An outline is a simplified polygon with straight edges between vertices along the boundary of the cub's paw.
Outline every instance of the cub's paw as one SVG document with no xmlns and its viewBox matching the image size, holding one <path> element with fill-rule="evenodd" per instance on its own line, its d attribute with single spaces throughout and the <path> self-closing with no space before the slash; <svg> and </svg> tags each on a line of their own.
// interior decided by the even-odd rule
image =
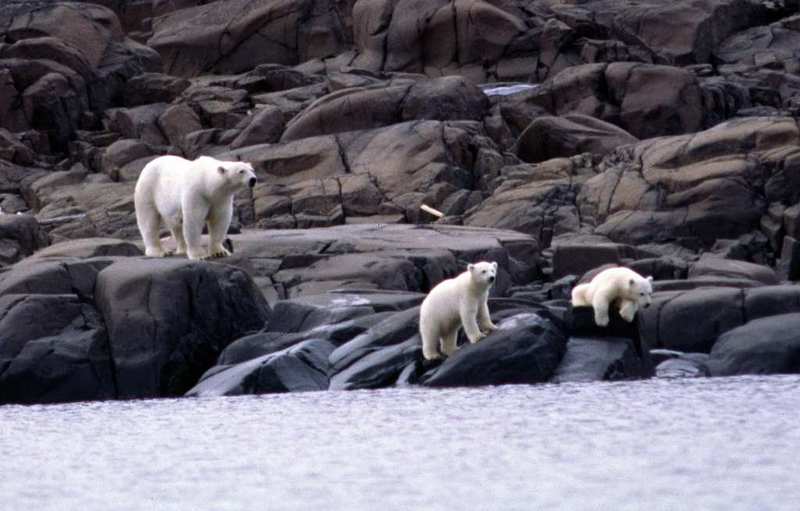
<svg viewBox="0 0 800 511">
<path fill-rule="evenodd" d="M 595 315 L 595 322 L 597 326 L 604 327 L 608 326 L 610 320 L 608 315 L 605 315 L 601 316 Z"/>
<path fill-rule="evenodd" d="M 212 259 L 228 257 L 231 256 L 231 252 L 224 248 L 224 247 L 220 247 L 222 248 L 212 251 L 212 252 L 208 258 Z"/>
</svg>

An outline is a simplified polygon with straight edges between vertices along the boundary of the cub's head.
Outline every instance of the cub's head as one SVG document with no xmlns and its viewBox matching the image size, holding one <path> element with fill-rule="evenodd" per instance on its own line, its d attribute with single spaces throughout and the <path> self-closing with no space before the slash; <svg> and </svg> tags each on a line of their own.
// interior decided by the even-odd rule
<svg viewBox="0 0 800 511">
<path fill-rule="evenodd" d="M 489 287 L 495 282 L 498 266 L 496 262 L 477 262 L 479 263 L 469 264 L 467 268 L 471 275 L 472 281 L 483 286 Z"/>
<path fill-rule="evenodd" d="M 218 174 L 226 181 L 230 188 L 235 189 L 248 187 L 252 188 L 256 185 L 257 179 L 253 168 L 250 163 L 242 162 L 224 161 L 218 163 L 217 170 Z"/>
<path fill-rule="evenodd" d="M 651 275 L 646 278 L 639 276 L 630 278 L 628 283 L 630 296 L 631 298 L 636 300 L 639 306 L 644 307 L 648 307 L 652 302 L 652 292 L 653 294 L 652 283 L 653 279 Z"/>
</svg>

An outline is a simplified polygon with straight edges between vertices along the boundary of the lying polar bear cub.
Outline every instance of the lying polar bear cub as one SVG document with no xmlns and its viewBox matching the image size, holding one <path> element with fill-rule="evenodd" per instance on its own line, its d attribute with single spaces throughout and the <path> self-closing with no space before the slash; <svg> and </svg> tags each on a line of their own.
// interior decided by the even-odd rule
<svg viewBox="0 0 800 511">
<path fill-rule="evenodd" d="M 590 282 L 576 286 L 572 291 L 572 306 L 590 306 L 594 308 L 595 323 L 599 326 L 607 326 L 609 322 L 609 308 L 614 301 L 618 303 L 620 316 L 628 322 L 632 322 L 640 306 L 647 307 L 651 304 L 652 286 L 652 277 L 645 278 L 629 268 L 617 267 L 604 270 L 597 274 Z"/>
<path fill-rule="evenodd" d="M 442 281 L 432 289 L 421 304 L 419 325 L 424 359 L 431 360 L 440 358 L 439 348 L 441 340 L 442 354 L 449 356 L 456 350 L 459 327 L 463 326 L 466 335 L 471 343 L 475 343 L 498 327 L 491 321 L 487 304 L 489 291 L 495 280 L 498 266 L 496 262 L 479 262 L 474 264 L 469 264 L 466 271 L 453 278 Z"/>
<path fill-rule="evenodd" d="M 249 163 L 218 160 L 204 155 L 192 161 L 176 156 L 161 156 L 148 163 L 140 174 L 135 189 L 134 198 L 137 222 L 145 247 L 145 255 L 155 257 L 167 255 L 161 245 L 159 233 L 162 219 L 177 243 L 176 254 L 187 254 L 189 259 L 204 259 L 210 257 L 222 257 L 231 255 L 223 243 L 232 219 L 234 195 L 242 188 L 255 186 L 256 180 L 253 168 Z M 208 223 L 209 241 L 208 250 L 203 250 L 201 243 L 202 229 Z"/>
</svg>

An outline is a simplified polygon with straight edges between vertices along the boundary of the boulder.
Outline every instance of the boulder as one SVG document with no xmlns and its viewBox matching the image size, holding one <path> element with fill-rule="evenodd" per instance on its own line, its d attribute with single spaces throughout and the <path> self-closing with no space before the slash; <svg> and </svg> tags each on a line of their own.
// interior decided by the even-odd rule
<svg viewBox="0 0 800 511">
<path fill-rule="evenodd" d="M 412 338 L 394 345 L 370 352 L 345 369 L 334 374 L 330 380 L 330 390 L 349 390 L 378 388 L 390 386 L 395 382 L 400 374 L 407 365 L 421 358 L 421 342 L 418 335 L 414 335 Z"/>
<path fill-rule="evenodd" d="M 262 328 L 267 318 L 268 307 L 259 291 L 245 273 L 233 267 L 210 263 L 199 263 L 182 260 L 129 258 L 115 263 L 98 273 L 95 294 L 96 302 L 106 324 L 116 375 L 119 397 L 125 398 L 181 395 L 186 392 L 213 363 L 226 346 L 243 335 Z"/>
<path fill-rule="evenodd" d="M 0 331 L 4 332 L 0 339 L 0 403 L 45 403 L 108 399 L 118 397 L 107 335 L 102 319 L 94 308 L 73 294 L 9 294 L 0 297 Z"/>
<path fill-rule="evenodd" d="M 30 215 L 20 215 L 0 214 L 0 266 L 11 264 L 33 254 L 37 250 L 48 245 L 47 235 L 42 231 L 36 218 Z"/>
<path fill-rule="evenodd" d="M 556 370 L 566 350 L 567 336 L 549 320 L 535 313 L 523 313 L 506 319 L 499 324 L 499 329 L 477 343 L 460 347 L 454 354 L 449 357 L 423 381 L 423 385 L 434 387 L 492 385 L 520 383 L 536 383 L 548 381 Z"/>
<path fill-rule="evenodd" d="M 566 346 L 566 353 L 550 379 L 553 383 L 580 382 L 585 382 L 606 380 L 610 381 L 628 379 L 644 378 L 651 375 L 639 355 L 632 339 L 613 337 L 592 338 L 570 337 Z"/>
<path fill-rule="evenodd" d="M 800 372 L 800 338 L 797 334 L 800 323 L 800 313 L 791 313 L 772 316 L 751 321 L 720 336 L 711 351 L 708 363 L 712 376 L 725 376 L 747 374 L 775 374 Z"/>
<path fill-rule="evenodd" d="M 587 115 L 577 114 L 568 114 L 560 117 L 552 116 L 538 117 L 526 128 L 517 141 L 517 154 L 523 161 L 535 163 L 553 158 L 574 156 L 583 153 L 590 153 L 598 159 L 620 146 L 636 143 L 638 139 L 619 127 Z"/>
<path fill-rule="evenodd" d="M 216 367 L 201 378 L 200 382 L 187 392 L 186 396 L 200 397 L 223 396 L 323 390 L 328 389 L 327 356 L 334 346 L 322 340 L 310 340 L 279 352 L 266 355 L 229 367 Z"/>
</svg>

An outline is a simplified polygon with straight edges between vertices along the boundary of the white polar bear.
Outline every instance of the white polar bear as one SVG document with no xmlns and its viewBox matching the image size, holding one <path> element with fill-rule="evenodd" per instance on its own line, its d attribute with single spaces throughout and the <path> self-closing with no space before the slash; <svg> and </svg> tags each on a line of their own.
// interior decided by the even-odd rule
<svg viewBox="0 0 800 511">
<path fill-rule="evenodd" d="M 230 256 L 230 252 L 222 245 L 231 222 L 233 211 L 233 200 L 235 193 L 246 186 L 253 187 L 257 180 L 250 163 L 217 160 L 211 157 L 203 156 L 191 161 L 175 156 L 161 156 L 148 163 L 141 173 L 136 184 L 134 198 L 137 222 L 145 247 L 145 256 L 160 257 L 166 255 L 161 245 L 159 233 L 162 219 L 177 243 L 176 254 L 187 254 L 189 259 Z M 208 223 L 209 245 L 207 252 L 200 246 L 203 226 Z"/>
<path fill-rule="evenodd" d="M 442 281 L 432 289 L 421 304 L 419 325 L 424 359 L 431 360 L 440 358 L 439 348 L 441 340 L 442 352 L 448 357 L 456 350 L 459 327 L 463 326 L 466 335 L 471 343 L 475 343 L 497 327 L 491 320 L 487 304 L 489 291 L 496 278 L 497 263 L 479 262 L 474 264 L 469 264 L 466 271 L 453 278 Z"/>
<path fill-rule="evenodd" d="M 629 268 L 621 267 L 615 267 L 601 271 L 590 282 L 576 286 L 572 291 L 572 306 L 592 306 L 594 310 L 595 324 L 603 327 L 609 325 L 609 308 L 614 301 L 618 303 L 620 316 L 628 322 L 632 322 L 640 306 L 647 307 L 652 303 L 652 277 L 645 278 Z"/>
</svg>

